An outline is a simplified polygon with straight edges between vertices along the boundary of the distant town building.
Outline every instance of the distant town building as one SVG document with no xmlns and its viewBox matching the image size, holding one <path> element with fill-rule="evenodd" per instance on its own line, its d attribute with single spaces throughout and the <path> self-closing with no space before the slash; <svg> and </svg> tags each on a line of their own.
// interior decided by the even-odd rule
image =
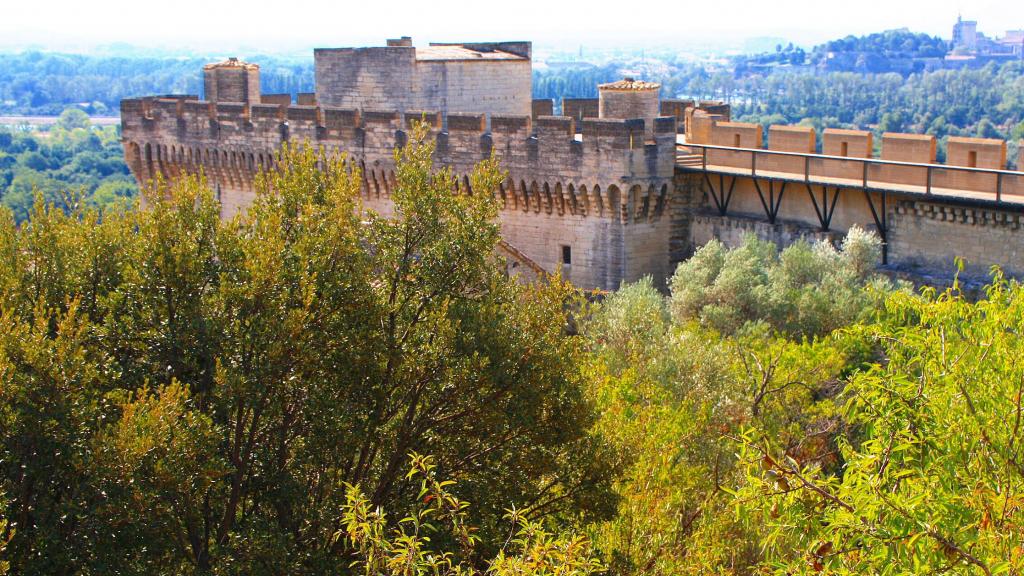
<svg viewBox="0 0 1024 576">
<path fill-rule="evenodd" d="M 952 44 L 954 50 L 960 50 L 968 52 L 976 52 L 978 48 L 978 44 L 977 21 L 965 21 L 959 16 L 957 22 L 953 28 Z"/>
<path fill-rule="evenodd" d="M 983 65 L 990 61 L 1001 61 L 1024 58 L 1024 30 L 1010 30 L 1001 38 L 990 38 L 983 33 L 978 31 L 976 21 L 968 21 L 958 17 L 958 21 L 954 24 L 951 45 L 952 53 L 946 59 L 952 63 L 970 63 L 974 65 Z"/>
<path fill-rule="evenodd" d="M 1024 57 L 1024 29 L 1017 30 L 1009 30 L 1003 38 L 999 40 L 1000 44 L 1009 49 L 1010 52 L 1020 57 Z"/>
</svg>

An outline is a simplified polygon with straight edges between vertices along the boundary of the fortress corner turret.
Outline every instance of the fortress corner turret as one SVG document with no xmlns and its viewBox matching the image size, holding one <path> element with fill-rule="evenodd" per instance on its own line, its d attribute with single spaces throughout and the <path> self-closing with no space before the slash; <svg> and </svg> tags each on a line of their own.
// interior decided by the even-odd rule
<svg viewBox="0 0 1024 576">
<path fill-rule="evenodd" d="M 203 71 L 205 100 L 212 102 L 232 102 L 257 104 L 261 102 L 259 68 L 257 64 L 243 62 L 234 57 L 225 61 L 204 66 Z"/>
<path fill-rule="evenodd" d="M 660 108 L 660 84 L 650 82 L 638 81 L 631 77 L 627 77 L 622 80 L 616 82 L 599 85 L 598 117 L 609 119 L 643 119 L 645 124 L 645 135 L 648 139 L 653 136 L 654 120 L 661 115 Z"/>
</svg>

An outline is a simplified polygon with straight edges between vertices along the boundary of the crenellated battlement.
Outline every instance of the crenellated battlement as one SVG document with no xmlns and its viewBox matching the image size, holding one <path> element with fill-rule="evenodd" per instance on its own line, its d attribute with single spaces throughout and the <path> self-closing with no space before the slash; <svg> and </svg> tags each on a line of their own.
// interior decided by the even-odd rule
<svg viewBox="0 0 1024 576">
<path fill-rule="evenodd" d="M 531 190 L 519 190 L 518 182 L 537 182 L 538 187 L 601 190 L 620 190 L 637 186 L 658 188 L 672 181 L 677 123 L 673 117 L 657 118 L 652 129 L 653 138 L 645 138 L 645 120 L 585 118 L 581 123 L 563 116 L 510 116 L 426 111 L 394 112 L 297 105 L 208 102 L 188 97 L 153 97 L 122 101 L 122 128 L 128 162 L 141 181 L 203 170 L 219 188 L 249 192 L 256 171 L 273 163 L 274 154 L 282 144 L 307 142 L 330 152 L 347 154 L 354 162 L 367 166 L 367 182 L 387 180 L 393 168 L 393 150 L 405 144 L 413 121 L 425 121 L 436 144 L 437 163 L 451 166 L 458 174 L 467 174 L 478 161 L 495 154 L 509 173 L 509 188 L 515 188 L 519 198 L 506 202 L 506 207 L 528 202 Z M 606 201 L 598 203 L 590 213 L 599 217 L 615 218 L 622 215 Z M 581 206 L 583 199 L 570 199 L 570 205 Z"/>
<path fill-rule="evenodd" d="M 937 164 L 937 139 L 934 135 L 924 134 L 886 132 L 881 137 L 881 153 L 876 156 L 874 148 L 874 135 L 871 131 L 827 128 L 822 133 L 820 147 L 814 127 L 795 125 L 773 125 L 768 127 L 766 144 L 764 128 L 761 124 L 725 121 L 715 118 L 709 118 L 706 129 L 687 136 L 687 143 L 744 148 L 764 149 L 769 151 L 788 152 L 925 164 Z M 1008 143 L 1000 139 L 974 138 L 951 136 L 947 140 L 946 166 L 998 170 L 1006 170 Z M 726 158 L 730 155 L 723 151 L 716 160 Z"/>
<path fill-rule="evenodd" d="M 280 95 L 269 95 L 256 102 L 208 102 L 192 96 L 165 96 L 124 100 L 121 105 L 123 137 L 127 162 L 140 182 L 202 172 L 218 195 L 224 216 L 243 210 L 253 201 L 256 174 L 273 167 L 282 144 L 308 143 L 330 154 L 342 154 L 362 172 L 363 207 L 388 215 L 394 209 L 389 196 L 395 184 L 394 150 L 407 144 L 413 122 L 425 122 L 435 146 L 435 164 L 452 167 L 459 192 L 471 193 L 468 175 L 479 161 L 496 156 L 509 176 L 494 193 L 499 200 L 503 235 L 512 253 L 526 254 L 533 265 L 552 271 L 559 268 L 579 286 L 610 288 L 646 273 L 666 278 L 670 271 L 669 239 L 678 118 L 674 115 L 644 120 L 543 115 L 548 106 L 534 106 L 535 115 L 408 110 L 402 111 L 346 108 L 309 104 L 310 98 L 296 103 Z"/>
</svg>

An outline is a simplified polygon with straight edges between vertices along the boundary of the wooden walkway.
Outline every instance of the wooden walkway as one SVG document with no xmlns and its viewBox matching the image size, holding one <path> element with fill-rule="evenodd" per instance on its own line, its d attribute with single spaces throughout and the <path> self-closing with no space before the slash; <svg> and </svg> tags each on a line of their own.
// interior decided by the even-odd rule
<svg viewBox="0 0 1024 576">
<path fill-rule="evenodd" d="M 678 170 L 796 183 L 814 186 L 830 186 L 875 192 L 890 192 L 910 196 L 940 199 L 945 202 L 975 204 L 997 204 L 1001 207 L 1018 207 L 1024 209 L 1024 194 L 1017 191 L 1024 190 L 1024 173 L 1002 170 L 991 170 L 952 166 L 892 162 L 873 159 L 845 158 L 817 155 L 691 144 L 681 144 L 678 148 L 676 166 Z M 788 172 L 756 168 L 756 160 L 749 166 L 715 163 L 714 152 L 752 155 L 761 158 L 777 157 L 802 158 L 807 162 L 836 161 L 860 163 L 865 165 L 864 176 L 860 178 L 835 177 L 823 175 L 820 169 Z M 928 183 L 934 174 L 946 176 L 958 173 L 970 173 L 968 177 L 991 179 L 989 190 L 953 188 Z M 881 171 L 887 168 L 893 169 L 916 170 L 926 174 L 919 184 L 888 181 L 882 178 L 868 176 L 868 170 Z"/>
</svg>

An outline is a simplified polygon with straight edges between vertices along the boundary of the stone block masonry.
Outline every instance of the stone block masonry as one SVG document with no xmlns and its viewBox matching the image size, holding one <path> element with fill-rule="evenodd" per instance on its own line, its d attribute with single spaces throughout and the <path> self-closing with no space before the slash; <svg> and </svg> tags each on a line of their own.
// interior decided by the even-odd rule
<svg viewBox="0 0 1024 576">
<path fill-rule="evenodd" d="M 529 43 L 505 43 L 458 45 L 432 45 L 422 49 L 410 45 L 360 48 L 318 49 L 314 51 L 316 87 L 319 103 L 325 106 L 374 110 L 439 110 L 443 112 L 465 112 L 499 114 L 531 115 L 532 107 L 531 88 L 533 82 Z"/>
<path fill-rule="evenodd" d="M 954 258 L 960 258 L 964 261 L 966 274 L 976 277 L 985 277 L 992 265 L 998 265 L 1011 275 L 1021 277 L 1024 273 L 1024 217 L 1021 213 L 987 208 L 945 205 L 941 203 L 905 200 L 895 204 L 891 217 L 890 249 L 893 261 L 905 268 L 937 271 L 951 278 L 955 271 Z"/>
<path fill-rule="evenodd" d="M 205 66 L 203 70 L 205 97 L 207 101 L 260 103 L 261 99 L 258 65 L 240 62 L 237 58 L 231 58 L 226 61 Z"/>
<path fill-rule="evenodd" d="M 738 178 L 727 213 L 722 215 L 710 199 L 705 179 L 700 173 L 687 172 L 677 176 L 676 190 L 689 189 L 694 201 L 687 210 L 688 224 L 682 229 L 693 247 L 698 247 L 715 238 L 729 246 L 738 246 L 748 233 L 783 247 L 801 239 L 810 241 L 825 240 L 838 244 L 853 225 L 878 233 L 885 240 L 888 263 L 892 268 L 906 272 L 951 279 L 956 271 L 955 258 L 964 259 L 966 276 L 984 279 L 995 264 L 1012 276 L 1024 277 L 1024 207 L 975 206 L 945 201 L 940 197 L 916 198 L 891 194 L 883 205 L 880 192 L 870 192 L 870 204 L 864 191 L 853 188 L 813 187 L 809 191 L 795 184 L 781 197 L 779 186 L 774 187 L 781 206 L 776 222 L 766 221 L 761 203 L 750 178 Z M 817 215 L 826 196 L 838 206 L 828 229 L 823 229 Z M 878 228 L 879 221 L 885 226 L 885 231 Z"/>
<path fill-rule="evenodd" d="M 276 152 L 284 142 L 311 144 L 330 154 L 343 154 L 363 172 L 364 207 L 386 214 L 392 212 L 390 196 L 394 183 L 393 149 L 408 142 L 410 123 L 425 117 L 431 126 L 430 137 L 436 144 L 436 163 L 453 167 L 465 193 L 469 193 L 467 176 L 477 162 L 494 154 L 509 175 L 496 194 L 501 204 L 500 218 L 504 240 L 550 272 L 563 267 L 567 277 L 582 288 L 615 289 L 623 281 L 654 273 L 661 281 L 671 273 L 669 257 L 670 218 L 665 216 L 672 191 L 676 135 L 674 119 L 654 123 L 652 140 L 644 139 L 644 120 L 588 119 L 577 125 L 572 118 L 469 114 L 411 111 L 406 113 L 313 106 L 205 102 L 183 98 L 142 98 L 122 101 L 122 128 L 127 162 L 141 182 L 202 171 L 216 190 L 226 217 L 244 209 L 253 199 L 255 174 L 274 165 Z M 570 247 L 571 263 L 562 263 L 562 247 Z"/>
</svg>

